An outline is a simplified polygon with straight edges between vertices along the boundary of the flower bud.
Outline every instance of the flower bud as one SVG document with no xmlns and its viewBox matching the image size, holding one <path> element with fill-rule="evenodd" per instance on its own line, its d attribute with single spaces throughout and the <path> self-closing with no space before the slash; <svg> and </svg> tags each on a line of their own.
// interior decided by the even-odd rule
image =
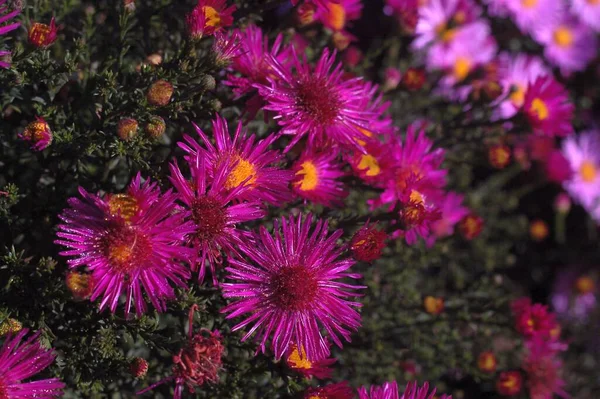
<svg viewBox="0 0 600 399">
<path fill-rule="evenodd" d="M 571 202 L 570 198 L 567 193 L 562 192 L 564 193 L 559 193 L 556 197 L 554 203 L 554 207 L 555 211 L 560 213 L 562 214 L 568 214 L 571 208 Z"/>
<path fill-rule="evenodd" d="M 505 145 L 494 145 L 489 148 L 488 155 L 489 161 L 492 166 L 497 169 L 502 169 L 506 167 L 510 163 L 511 157 L 511 150 L 509 146 Z"/>
<path fill-rule="evenodd" d="M 546 222 L 542 220 L 538 219 L 531 222 L 529 229 L 530 235 L 533 240 L 538 242 L 542 241 L 546 239 L 549 233 L 549 228 Z"/>
<path fill-rule="evenodd" d="M 143 378 L 146 376 L 148 369 L 148 362 L 144 359 L 139 357 L 135 357 L 131 362 L 129 367 L 131 375 L 136 378 Z"/>
<path fill-rule="evenodd" d="M 152 84 L 148 90 L 147 95 L 147 100 L 149 104 L 156 106 L 164 106 L 168 104 L 173 94 L 173 88 L 172 84 L 164 80 L 158 80 Z"/>
<path fill-rule="evenodd" d="M 371 262 L 381 257 L 382 251 L 386 244 L 387 234 L 383 231 L 376 229 L 374 224 L 372 227 L 367 224 L 356 232 L 352 238 L 350 244 L 350 249 L 355 259 L 359 261 Z"/>
<path fill-rule="evenodd" d="M 164 119 L 158 116 L 152 116 L 149 121 L 146 125 L 145 130 L 146 134 L 152 138 L 156 139 L 162 136 L 166 129 L 166 125 Z"/>
<path fill-rule="evenodd" d="M 426 79 L 424 70 L 419 68 L 409 68 L 405 73 L 402 79 L 402 84 L 409 90 L 414 91 L 418 90 L 422 88 L 424 84 Z"/>
<path fill-rule="evenodd" d="M 424 300 L 424 307 L 426 312 L 433 315 L 438 315 L 442 313 L 444 309 L 444 299 L 440 297 L 427 296 Z"/>
<path fill-rule="evenodd" d="M 65 281 L 68 289 L 70 290 L 75 300 L 84 300 L 89 299 L 93 291 L 94 286 L 92 278 L 90 274 L 71 271 L 67 273 Z"/>
<path fill-rule="evenodd" d="M 495 373 L 497 365 L 497 360 L 493 352 L 489 351 L 481 353 L 478 358 L 478 367 L 482 372 L 487 373 Z"/>
<path fill-rule="evenodd" d="M 9 334 L 15 334 L 19 332 L 23 327 L 21 323 L 17 320 L 12 318 L 9 318 L 0 323 L 0 337 Z"/>
<path fill-rule="evenodd" d="M 55 18 L 53 17 L 49 25 L 37 22 L 33 24 L 29 30 L 28 35 L 29 42 L 34 46 L 38 48 L 48 47 L 50 45 L 56 40 L 58 30 L 55 23 Z"/>
<path fill-rule="evenodd" d="M 28 124 L 22 133 L 20 133 L 18 137 L 24 141 L 29 142 L 32 150 L 37 151 L 41 151 L 48 147 L 52 142 L 53 137 L 52 133 L 48 124 L 44 119 L 40 117 L 36 117 L 36 120 Z"/>
<path fill-rule="evenodd" d="M 117 127 L 117 131 L 118 135 L 122 140 L 127 141 L 133 138 L 137 135 L 138 125 L 137 119 L 129 118 L 125 118 L 120 120 Z"/>
<path fill-rule="evenodd" d="M 459 230 L 465 239 L 471 240 L 477 237 L 481 232 L 483 228 L 484 222 L 482 218 L 475 214 L 471 213 L 462 219 L 459 223 Z"/>
</svg>

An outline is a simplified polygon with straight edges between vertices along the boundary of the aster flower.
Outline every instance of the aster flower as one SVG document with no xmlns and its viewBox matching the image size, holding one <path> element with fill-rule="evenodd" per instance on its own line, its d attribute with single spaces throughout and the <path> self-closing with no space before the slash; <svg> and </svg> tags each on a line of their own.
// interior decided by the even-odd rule
<svg viewBox="0 0 600 399">
<path fill-rule="evenodd" d="M 571 172 L 569 176 L 562 184 L 565 189 L 574 200 L 585 207 L 588 211 L 592 211 L 599 206 L 600 198 L 600 132 L 595 130 L 580 133 L 578 136 L 571 136 L 564 140 L 562 146 L 562 154 L 565 158 L 568 164 L 567 170 Z"/>
<path fill-rule="evenodd" d="M 506 53 L 499 55 L 499 63 L 498 74 L 503 90 L 502 101 L 498 104 L 500 117 L 505 118 L 509 118 L 516 114 L 523 105 L 526 91 L 529 84 L 534 82 L 539 76 L 549 75 L 549 72 L 540 58 L 526 55 L 527 54 L 519 54 L 512 56 Z"/>
<path fill-rule="evenodd" d="M 558 353 L 565 350 L 567 346 L 563 344 L 546 341 L 538 337 L 526 342 L 527 354 L 523 360 L 522 369 L 526 372 L 527 388 L 532 399 L 550 399 L 557 395 L 563 398 L 568 398 L 569 396 L 564 390 L 566 383 L 561 377 L 562 363 L 558 357 Z"/>
<path fill-rule="evenodd" d="M 386 143 L 379 143 L 376 138 L 365 141 L 360 141 L 364 151 L 352 150 L 345 154 L 345 158 L 352 168 L 355 175 L 368 184 L 377 187 L 384 187 L 386 182 L 384 177 L 390 166 L 393 163 L 391 153 Z"/>
<path fill-rule="evenodd" d="M 187 387 L 189 392 L 193 393 L 196 387 L 201 386 L 207 383 L 217 383 L 219 380 L 218 372 L 222 369 L 222 357 L 225 350 L 222 337 L 218 330 L 211 331 L 203 328 L 198 332 L 194 333 L 193 324 L 194 312 L 199 308 L 195 304 L 190 308 L 189 315 L 189 324 L 187 341 L 185 345 L 173 359 L 172 375 L 136 393 L 136 395 L 140 395 L 152 390 L 158 386 L 170 381 L 174 380 L 176 384 L 174 396 L 174 399 L 181 399 L 184 388 Z"/>
<path fill-rule="evenodd" d="M 276 359 L 281 358 L 292 342 L 304 349 L 308 360 L 322 359 L 329 354 L 329 345 L 322 333 L 323 328 L 335 345 L 342 346 L 341 337 L 349 342 L 351 332 L 360 327 L 360 315 L 354 308 L 360 307 L 359 303 L 351 301 L 358 295 L 355 291 L 363 287 L 339 281 L 345 278 L 357 280 L 361 276 L 348 271 L 354 262 L 349 259 L 338 259 L 342 251 L 335 243 L 342 235 L 341 229 L 329 235 L 327 221 L 318 220 L 312 229 L 313 216 L 309 215 L 303 222 L 302 216 L 285 218 L 275 223 L 273 237 L 262 225 L 253 242 L 240 244 L 240 250 L 248 259 L 232 259 L 227 270 L 230 282 L 222 284 L 224 297 L 235 300 L 223 310 L 228 319 L 244 315 L 245 319 L 233 327 L 233 331 L 252 326 L 241 340 L 246 340 L 256 332 L 260 350 L 265 353 L 267 340 L 271 338 L 271 343 Z"/>
<path fill-rule="evenodd" d="M 321 387 L 313 388 L 309 388 L 304 395 L 304 399 L 350 399 L 354 398 L 354 391 L 349 387 L 347 382 L 343 382 L 339 383 L 331 384 Z"/>
<path fill-rule="evenodd" d="M 186 20 L 189 33 L 193 40 L 197 40 L 201 38 L 205 35 L 211 35 L 225 27 L 231 26 L 233 22 L 233 13 L 236 9 L 235 5 L 227 7 L 226 0 L 200 0 L 192 12 L 187 15 Z"/>
<path fill-rule="evenodd" d="M 292 198 L 291 192 L 288 186 L 293 177 L 293 172 L 286 170 L 282 170 L 275 166 L 282 158 L 278 151 L 267 149 L 278 137 L 273 134 L 264 139 L 256 141 L 256 135 L 249 135 L 239 123 L 232 139 L 225 119 L 218 115 L 212 123 L 215 146 L 206 134 L 195 123 L 194 126 L 203 143 L 204 147 L 189 136 L 184 136 L 184 143 L 178 144 L 188 155 L 188 162 L 195 162 L 194 157 L 199 156 L 205 159 L 209 176 L 214 178 L 215 172 L 223 162 L 236 163 L 223 183 L 224 190 L 233 190 L 242 185 L 248 186 L 233 199 L 237 201 L 264 201 L 275 205 L 279 205 Z"/>
<path fill-rule="evenodd" d="M 359 229 L 353 236 L 350 243 L 350 249 L 355 259 L 366 262 L 371 262 L 381 257 L 382 252 L 386 245 L 387 235 L 385 231 L 377 229 L 376 223 L 370 226 L 368 221 L 364 226 Z"/>
<path fill-rule="evenodd" d="M 203 281 L 206 274 L 206 264 L 210 266 L 214 286 L 218 285 L 216 273 L 216 267 L 222 263 L 221 250 L 227 254 L 234 252 L 243 233 L 236 227 L 242 223 L 261 218 L 264 214 L 258 202 L 247 202 L 232 204 L 232 200 L 240 195 L 248 187 L 240 185 L 230 190 L 224 189 L 227 180 L 239 163 L 223 162 L 217 167 L 210 182 L 207 173 L 206 160 L 197 156 L 189 164 L 192 178 L 190 182 L 184 178 L 178 166 L 174 162 L 170 167 L 171 173 L 170 180 L 179 194 L 179 198 L 189 210 L 191 220 L 194 222 L 195 229 L 188 239 L 194 249 L 189 261 L 195 269 L 199 265 L 199 282 Z"/>
<path fill-rule="evenodd" d="M 560 15 L 561 9 L 561 2 L 556 0 L 502 0 L 503 5 L 511 16 L 513 20 L 522 32 L 529 33 L 538 29 L 541 25 L 550 24 Z"/>
<path fill-rule="evenodd" d="M 301 156 L 292 167 L 295 177 L 292 183 L 293 191 L 300 197 L 306 200 L 325 205 L 329 207 L 343 204 L 343 200 L 348 194 L 339 178 L 344 176 L 341 165 L 336 161 L 337 155 L 335 151 L 325 152 L 319 153 L 312 149 L 307 149 Z"/>
<path fill-rule="evenodd" d="M 315 377 L 321 379 L 326 379 L 330 378 L 333 370 L 329 367 L 336 362 L 336 358 L 325 358 L 317 360 L 308 360 L 305 351 L 294 344 L 291 344 L 285 356 L 288 367 L 306 377 Z"/>
<path fill-rule="evenodd" d="M 316 18 L 322 22 L 325 26 L 334 31 L 343 31 L 347 26 L 349 21 L 360 19 L 362 8 L 362 4 L 361 0 L 338 0 L 336 1 L 322 1 L 316 4 Z"/>
<path fill-rule="evenodd" d="M 437 201 L 428 197 L 422 193 L 422 188 L 416 187 L 405 198 L 401 199 L 401 206 L 398 214 L 400 223 L 400 229 L 393 234 L 393 237 L 404 236 L 407 244 L 412 245 L 416 243 L 419 237 L 423 238 L 428 242 L 432 241 L 430 237 L 432 225 L 441 218 L 441 213 L 437 206 Z"/>
<path fill-rule="evenodd" d="M 547 339 L 559 338 L 554 335 L 556 335 L 559 327 L 556 321 L 554 314 L 549 311 L 547 306 L 540 304 L 532 304 L 529 298 L 520 298 L 512 302 L 511 307 L 515 321 L 517 331 L 528 338 L 537 337 L 541 337 Z"/>
<path fill-rule="evenodd" d="M 591 312 L 595 310 L 597 306 L 596 289 L 596 283 L 591 274 L 585 272 L 579 268 L 573 268 L 569 267 L 561 270 L 555 280 L 554 287 L 551 296 L 551 301 L 553 309 L 558 317 L 563 320 L 580 321 L 586 321 Z"/>
<path fill-rule="evenodd" d="M 273 75 L 268 77 L 269 85 L 255 85 L 267 103 L 264 109 L 275 112 L 275 118 L 282 127 L 282 133 L 294 136 L 285 151 L 287 151 L 305 136 L 308 136 L 308 145 L 319 146 L 332 142 L 339 145 L 354 147 L 362 151 L 358 143 L 362 136 L 359 128 L 367 129 L 380 118 L 387 107 L 382 101 L 380 96 L 374 96 L 377 86 L 365 84 L 360 78 L 344 79 L 341 64 L 335 64 L 335 53 L 331 54 L 326 48 L 314 67 L 308 64 L 306 57 L 299 58 L 293 50 L 292 66 L 284 66 L 276 59 L 270 56 L 269 63 Z"/>
<path fill-rule="evenodd" d="M 176 297 L 171 282 L 180 287 L 186 287 L 185 281 L 190 277 L 189 270 L 178 261 L 190 258 L 189 250 L 182 246 L 185 238 L 195 230 L 192 222 L 184 222 L 185 213 L 173 211 L 176 195 L 171 192 L 161 195 L 158 185 L 149 181 L 142 183 L 139 173 L 131 183 L 126 193 L 102 197 L 88 193 L 82 188 L 78 189 L 82 198 L 72 198 L 68 201 L 70 208 L 65 209 L 59 217 L 63 222 L 58 227 L 56 244 L 66 247 L 60 254 L 72 258 L 67 261 L 71 268 L 86 266 L 91 270 L 94 286 L 91 301 L 101 297 L 100 310 L 108 308 L 114 313 L 122 293 L 126 292 L 125 313 L 129 313 L 133 304 L 138 315 L 146 311 L 145 294 L 157 310 L 166 311 L 166 301 Z"/>
<path fill-rule="evenodd" d="M 463 195 L 452 192 L 447 192 L 439 203 L 438 208 L 440 211 L 440 219 L 433 222 L 431 228 L 433 233 L 427 241 L 427 245 L 432 245 L 436 238 L 440 238 L 452 235 L 456 224 L 469 214 L 469 210 L 462 205 L 464 197 Z"/>
<path fill-rule="evenodd" d="M 508 396 L 515 396 L 521 391 L 523 383 L 523 379 L 522 374 L 518 371 L 502 371 L 499 375 L 496 381 L 496 389 L 501 395 Z"/>
<path fill-rule="evenodd" d="M 56 356 L 53 352 L 44 348 L 39 339 L 40 331 L 24 340 L 24 336 L 28 333 L 28 329 L 23 329 L 14 336 L 8 336 L 0 350 L 0 392 L 3 398 L 54 398 L 62 396 L 62 390 L 65 386 L 59 379 L 55 378 L 26 382 L 22 382 L 45 369 L 53 363 Z"/>
<path fill-rule="evenodd" d="M 569 15 L 565 12 L 561 13 L 561 17 L 552 23 L 548 24 L 543 24 L 534 34 L 535 38 L 546 47 L 544 49 L 544 54 L 548 61 L 560 68 L 561 72 L 565 75 L 585 69 L 590 62 L 595 58 L 598 47 L 598 42 L 593 31 L 574 17 Z"/>
<path fill-rule="evenodd" d="M 8 7 L 6 4 L 5 6 L 6 0 L 0 0 L 0 36 L 12 31 L 16 29 L 20 26 L 19 22 L 10 23 L 3 26 L 2 25 L 20 14 L 20 10 L 14 10 L 8 13 Z M 11 65 L 8 62 L 2 61 L 2 58 L 11 54 L 10 51 L 0 51 L 0 67 L 7 68 Z"/>
<path fill-rule="evenodd" d="M 26 142 L 30 143 L 31 149 L 35 151 L 42 151 L 52 143 L 53 136 L 49 124 L 41 117 L 36 117 L 36 120 L 28 124 L 25 128 L 23 132 L 18 135 L 19 138 Z"/>
<path fill-rule="evenodd" d="M 220 66 L 226 66 L 234 59 L 238 57 L 242 54 L 240 39 L 239 34 L 236 30 L 231 33 L 227 33 L 219 32 L 215 33 L 215 39 L 212 46 L 212 50 L 215 55 L 216 62 Z"/>
<path fill-rule="evenodd" d="M 540 134 L 551 136 L 567 136 L 573 132 L 571 121 L 573 117 L 574 108 L 573 104 L 569 101 L 568 94 L 564 87 L 550 76 L 543 76 L 537 78 L 534 82 L 530 83 L 526 91 L 522 110 L 527 118 L 534 132 Z"/>
<path fill-rule="evenodd" d="M 38 48 L 44 48 L 49 46 L 55 42 L 57 38 L 58 29 L 56 25 L 55 18 L 53 17 L 50 22 L 50 25 L 45 24 L 37 22 L 33 24 L 29 30 L 28 35 L 29 42 L 33 45 Z"/>
<path fill-rule="evenodd" d="M 570 4 L 572 13 L 576 15 L 579 19 L 589 27 L 596 31 L 600 31 L 600 2 L 592 0 L 573 0 L 568 4 Z"/>
</svg>

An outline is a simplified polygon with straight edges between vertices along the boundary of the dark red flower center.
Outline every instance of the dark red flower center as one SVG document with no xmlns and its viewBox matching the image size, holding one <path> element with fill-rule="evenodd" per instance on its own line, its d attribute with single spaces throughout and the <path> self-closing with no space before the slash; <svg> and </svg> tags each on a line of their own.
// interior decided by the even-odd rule
<svg viewBox="0 0 600 399">
<path fill-rule="evenodd" d="M 109 261 L 111 266 L 115 271 L 127 274 L 145 267 L 152 251 L 152 245 L 147 236 L 136 228 L 119 223 L 114 225 L 109 231 L 101 240 L 100 244 L 102 251 Z"/>
<path fill-rule="evenodd" d="M 291 311 L 295 311 L 306 310 L 314 301 L 318 292 L 318 282 L 314 272 L 303 266 L 290 266 L 286 267 L 281 267 L 271 278 L 269 282 L 269 287 L 270 297 L 274 305 L 282 310 Z"/>
<path fill-rule="evenodd" d="M 319 77 L 307 77 L 300 81 L 297 89 L 296 100 L 297 106 L 304 112 L 315 122 L 321 125 L 331 125 L 339 113 L 341 103 L 338 92 L 330 86 L 325 78 Z"/>
<path fill-rule="evenodd" d="M 225 210 L 217 199 L 207 196 L 196 199 L 192 205 L 192 220 L 197 224 L 196 237 L 200 241 L 204 242 L 213 240 L 221 234 L 226 226 L 227 222 L 227 215 Z"/>
</svg>

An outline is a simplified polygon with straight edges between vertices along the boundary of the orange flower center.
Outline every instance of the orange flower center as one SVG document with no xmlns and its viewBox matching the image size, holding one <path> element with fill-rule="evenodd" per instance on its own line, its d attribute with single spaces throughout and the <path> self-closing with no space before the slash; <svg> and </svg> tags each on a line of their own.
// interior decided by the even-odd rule
<svg viewBox="0 0 600 399">
<path fill-rule="evenodd" d="M 117 272 L 128 274 L 145 267 L 152 251 L 152 244 L 146 235 L 134 228 L 124 225 L 115 225 L 101 241 L 101 246 L 113 269 Z"/>
<path fill-rule="evenodd" d="M 531 8 L 535 7 L 538 3 L 538 0 L 521 0 L 521 4 L 526 8 Z"/>
<path fill-rule="evenodd" d="M 579 173 L 583 181 L 587 183 L 593 182 L 596 178 L 597 174 L 597 169 L 594 163 L 588 160 L 584 161 L 583 161 L 579 169 Z"/>
<path fill-rule="evenodd" d="M 312 191 L 318 186 L 319 182 L 319 173 L 318 169 L 315 164 L 311 161 L 306 161 L 301 164 L 301 169 L 296 172 L 295 175 L 299 176 L 299 180 L 294 182 L 294 185 L 303 191 Z"/>
<path fill-rule="evenodd" d="M 252 186 L 255 184 L 257 177 L 256 169 L 254 165 L 250 162 L 238 156 L 233 158 L 233 163 L 237 162 L 236 166 L 232 170 L 225 183 L 225 188 L 228 190 L 235 188 L 239 186 L 246 180 L 245 186 Z"/>
<path fill-rule="evenodd" d="M 565 48 L 571 46 L 574 40 L 573 34 L 570 29 L 564 26 L 560 26 L 554 31 L 553 38 L 555 43 L 559 46 Z"/>
<path fill-rule="evenodd" d="M 220 13 L 214 8 L 210 6 L 203 6 L 202 9 L 204 13 L 206 21 L 206 25 L 212 27 L 216 27 L 214 28 L 220 27 L 221 21 Z"/>
<path fill-rule="evenodd" d="M 578 293 L 582 294 L 586 294 L 594 291 L 595 289 L 595 283 L 593 279 L 588 276 L 582 276 L 577 279 L 575 283 L 575 287 Z"/>
<path fill-rule="evenodd" d="M 547 119 L 549 115 L 549 111 L 547 106 L 545 102 L 539 98 L 535 98 L 532 102 L 530 108 L 530 109 L 537 117 L 540 121 Z"/>
<path fill-rule="evenodd" d="M 463 57 L 458 57 L 454 64 L 453 73 L 454 76 L 457 81 L 461 81 L 465 79 L 468 75 L 471 70 L 472 65 L 470 59 Z"/>
<path fill-rule="evenodd" d="M 333 29 L 338 31 L 343 29 L 346 23 L 346 10 L 342 4 L 338 4 L 331 2 L 327 5 L 328 11 L 325 17 L 328 23 Z"/>
<path fill-rule="evenodd" d="M 309 361 L 303 348 L 300 352 L 298 348 L 295 344 L 294 348 L 287 360 L 292 367 L 296 369 L 301 369 L 310 370 L 312 367 L 312 362 Z"/>
<path fill-rule="evenodd" d="M 371 177 L 376 176 L 380 174 L 381 170 L 380 166 L 376 158 L 369 154 L 362 154 L 358 166 L 358 170 L 366 170 L 365 175 Z"/>
<path fill-rule="evenodd" d="M 109 211 L 112 216 L 116 216 L 119 215 L 128 222 L 132 217 L 136 215 L 139 209 L 138 202 L 134 197 L 128 194 L 115 194 L 110 197 L 108 201 Z"/>
</svg>

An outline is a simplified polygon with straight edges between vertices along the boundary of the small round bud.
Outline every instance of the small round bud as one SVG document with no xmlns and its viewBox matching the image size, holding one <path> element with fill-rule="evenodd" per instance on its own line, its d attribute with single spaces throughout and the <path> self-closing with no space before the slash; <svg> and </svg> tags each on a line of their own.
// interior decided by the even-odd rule
<svg viewBox="0 0 600 399">
<path fill-rule="evenodd" d="M 523 380 L 522 375 L 517 371 L 507 371 L 500 373 L 496 382 L 496 388 L 499 394 L 506 396 L 513 396 L 517 395 L 521 391 Z"/>
<path fill-rule="evenodd" d="M 385 79 L 383 89 L 385 91 L 393 90 L 397 88 L 400 83 L 402 78 L 402 74 L 400 70 L 396 68 L 388 67 L 385 71 Z"/>
<path fill-rule="evenodd" d="M 536 219 L 530 223 L 529 231 L 532 239 L 539 242 L 547 238 L 549 232 L 549 228 L 546 222 L 540 219 Z"/>
<path fill-rule="evenodd" d="M 308 3 L 303 3 L 298 7 L 297 12 L 297 18 L 299 26 L 305 26 L 315 22 L 316 5 Z"/>
<path fill-rule="evenodd" d="M 471 240 L 477 237 L 481 232 L 483 228 L 484 222 L 482 218 L 475 214 L 471 213 L 462 219 L 459 224 L 459 230 L 463 237 L 468 240 Z"/>
<path fill-rule="evenodd" d="M 162 57 L 161 55 L 157 53 L 153 53 L 153 54 L 148 55 L 146 59 L 150 65 L 156 66 L 161 64 L 162 62 Z"/>
<path fill-rule="evenodd" d="M 149 104 L 156 106 L 164 106 L 168 104 L 173 94 L 174 90 L 172 84 L 164 80 L 158 80 L 152 84 L 148 90 L 147 95 L 147 100 Z"/>
<path fill-rule="evenodd" d="M 424 307 L 426 312 L 433 315 L 438 315 L 442 313 L 444 309 L 444 302 L 443 298 L 430 296 L 426 296 L 424 300 Z"/>
<path fill-rule="evenodd" d="M 405 73 L 402 79 L 402 84 L 409 90 L 414 91 L 418 90 L 422 88 L 425 82 L 426 78 L 424 70 L 419 68 L 409 68 Z"/>
<path fill-rule="evenodd" d="M 562 214 L 566 214 L 570 212 L 571 206 L 571 202 L 570 198 L 567 194 L 563 192 L 564 193 L 559 193 L 556 197 L 554 203 L 554 209 L 558 212 Z"/>
<path fill-rule="evenodd" d="M 136 378 L 143 378 L 146 376 L 148 369 L 148 363 L 145 359 L 138 357 L 132 360 L 129 367 L 131 375 Z"/>
<path fill-rule="evenodd" d="M 369 226 L 368 223 L 356 232 L 352 238 L 350 244 L 350 249 L 355 259 L 359 261 L 371 262 L 381 257 L 382 251 L 386 244 L 387 234 L 383 231 L 378 230 L 375 226 Z"/>
<path fill-rule="evenodd" d="M 146 125 L 145 130 L 146 134 L 152 138 L 156 139 L 162 136 L 166 129 L 166 125 L 164 119 L 158 116 L 152 116 L 149 121 Z"/>
<path fill-rule="evenodd" d="M 123 0 L 123 3 L 125 11 L 130 12 L 134 12 L 136 8 L 135 0 Z"/>
<path fill-rule="evenodd" d="M 489 351 L 481 353 L 478 358 L 478 367 L 482 372 L 491 374 L 496 371 L 497 364 L 497 360 L 493 352 Z"/>
<path fill-rule="evenodd" d="M 118 135 L 122 140 L 127 141 L 133 138 L 137 135 L 138 125 L 137 119 L 129 118 L 125 118 L 120 120 L 117 127 L 117 131 Z"/>
<path fill-rule="evenodd" d="M 201 82 L 203 87 L 206 91 L 211 91 L 215 89 L 216 87 L 216 82 L 215 78 L 211 75 L 204 75 L 202 78 Z"/>
</svg>

